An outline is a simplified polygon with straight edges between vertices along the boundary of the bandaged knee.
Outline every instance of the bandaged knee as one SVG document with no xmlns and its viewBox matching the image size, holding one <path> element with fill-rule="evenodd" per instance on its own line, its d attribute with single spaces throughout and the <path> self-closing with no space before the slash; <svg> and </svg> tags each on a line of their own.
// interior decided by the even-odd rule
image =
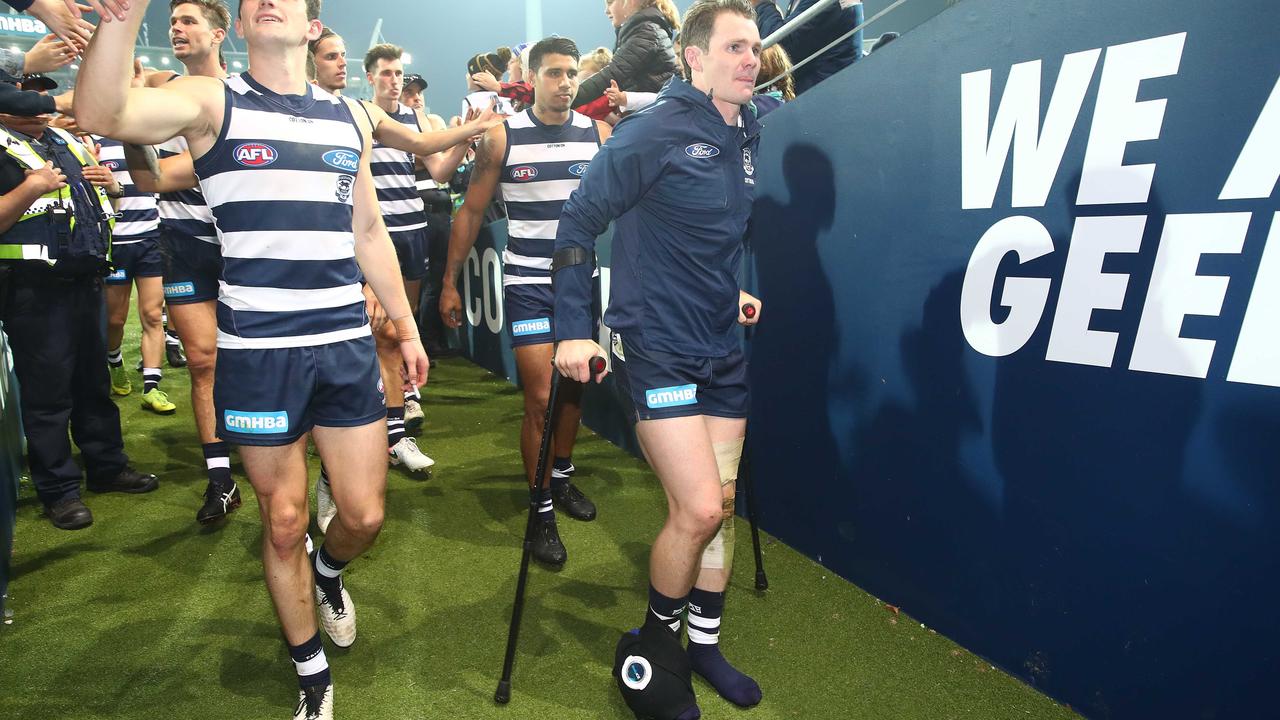
<svg viewBox="0 0 1280 720">
<path fill-rule="evenodd" d="M 722 570 L 731 571 L 734 555 L 734 521 L 737 472 L 743 448 L 743 439 L 739 438 L 731 441 L 717 443 L 713 446 L 718 468 L 723 499 L 722 520 L 720 528 L 705 549 L 702 558 L 701 568 L 706 569 Z"/>
</svg>

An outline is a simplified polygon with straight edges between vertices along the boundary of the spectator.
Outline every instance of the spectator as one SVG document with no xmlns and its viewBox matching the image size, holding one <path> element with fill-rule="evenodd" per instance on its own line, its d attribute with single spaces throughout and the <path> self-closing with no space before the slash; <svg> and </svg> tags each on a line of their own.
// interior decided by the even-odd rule
<svg viewBox="0 0 1280 720">
<path fill-rule="evenodd" d="M 671 0 L 607 0 L 606 13 L 617 29 L 617 40 L 612 60 L 605 67 L 581 84 L 573 104 L 575 109 L 588 104 L 604 95 L 614 81 L 622 89 L 643 92 L 657 92 L 679 68 L 673 44 L 674 36 L 680 26 L 679 14 Z"/>
<path fill-rule="evenodd" d="M 529 43 L 522 43 L 515 48 L 507 65 L 507 76 L 510 82 L 501 82 L 497 76 L 488 70 L 473 74 L 473 80 L 486 91 L 493 92 L 500 97 L 510 100 L 514 108 L 519 112 L 533 105 L 533 85 L 524 79 L 524 68 L 528 59 Z"/>
<path fill-rule="evenodd" d="M 780 45 L 773 45 L 762 52 L 761 59 L 761 68 L 759 76 L 764 83 L 777 78 L 781 79 L 764 89 L 763 93 L 783 102 L 789 102 L 795 98 L 795 79 L 790 73 L 792 62 L 785 49 Z"/>
<path fill-rule="evenodd" d="M 829 5 L 816 16 L 796 29 L 779 43 L 794 62 L 802 62 L 859 25 L 863 10 L 861 2 L 840 1 Z M 795 72 L 795 94 L 801 94 L 823 80 L 855 62 L 862 54 L 862 34 L 860 30 L 852 37 L 836 45 Z M 785 18 L 773 0 L 752 0 L 757 14 L 756 21 L 761 34 L 766 39 L 786 23 L 815 5 L 819 0 L 795 0 Z"/>
<path fill-rule="evenodd" d="M 602 47 L 598 47 L 588 55 L 584 56 L 581 60 L 579 66 L 579 77 L 580 81 L 585 81 L 608 65 L 612 60 L 613 54 L 608 48 Z"/>
<path fill-rule="evenodd" d="M 517 112 L 511 100 L 498 95 L 497 80 L 504 72 L 499 68 L 508 67 L 513 53 L 509 48 L 503 47 L 492 53 L 484 53 L 473 56 L 467 63 L 467 82 L 469 94 L 464 98 L 461 115 L 465 117 L 472 109 L 486 109 L 492 105 L 500 114 L 511 115 Z"/>
<path fill-rule="evenodd" d="M 64 42 L 57 39 L 55 35 L 49 34 L 36 43 L 32 48 L 24 53 L 17 49 L 0 49 L 0 69 L 13 76 L 49 73 L 69 64 L 75 60 L 76 52 Z"/>
</svg>

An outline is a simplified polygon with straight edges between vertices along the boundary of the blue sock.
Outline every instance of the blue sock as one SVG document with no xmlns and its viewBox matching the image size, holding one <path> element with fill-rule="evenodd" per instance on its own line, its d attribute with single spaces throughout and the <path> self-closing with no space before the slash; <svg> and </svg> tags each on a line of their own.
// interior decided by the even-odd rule
<svg viewBox="0 0 1280 720">
<path fill-rule="evenodd" d="M 298 674 L 300 688 L 331 685 L 331 673 L 323 649 L 319 630 L 311 639 L 298 646 L 289 646 L 289 652 Z"/>
<path fill-rule="evenodd" d="M 678 636 L 680 631 L 681 619 L 687 604 L 687 598 L 671 598 L 664 595 L 650 585 L 649 590 L 649 606 L 645 623 L 661 623 Z"/>
<path fill-rule="evenodd" d="M 702 590 L 695 587 L 689 596 L 688 634 L 689 638 L 688 653 L 693 671 L 710 683 L 722 697 L 741 707 L 752 707 L 762 700 L 762 692 L 755 680 L 735 669 L 723 656 L 718 645 L 720 625 L 724 606 L 724 593 Z"/>
<path fill-rule="evenodd" d="M 328 553 L 326 547 L 322 545 L 316 552 L 313 563 L 313 575 L 316 584 L 328 591 L 337 591 L 341 586 L 341 573 L 348 563 L 337 560 Z"/>
</svg>

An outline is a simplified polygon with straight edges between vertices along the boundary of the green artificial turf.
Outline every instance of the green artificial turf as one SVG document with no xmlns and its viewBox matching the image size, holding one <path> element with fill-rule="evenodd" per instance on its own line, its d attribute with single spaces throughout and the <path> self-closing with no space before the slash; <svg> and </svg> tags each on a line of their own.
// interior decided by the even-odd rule
<svg viewBox="0 0 1280 720">
<path fill-rule="evenodd" d="M 335 680 L 337 716 L 344 719 L 493 718 L 630 718 L 609 675 L 617 636 L 643 619 L 648 548 L 664 514 L 663 494 L 645 465 L 584 429 L 575 456 L 577 482 L 601 507 L 595 523 L 559 520 L 570 561 L 560 573 L 533 568 L 510 705 L 500 708 L 491 700 L 501 666 L 527 504 L 516 440 L 522 408 L 517 389 L 463 360 L 447 360 L 433 371 L 425 402 L 428 422 L 419 442 L 438 463 L 431 480 L 414 479 L 397 468 L 390 471 L 384 531 L 373 549 L 350 566 L 346 581 L 359 611 L 359 640 L 347 651 L 325 644 Z M 138 468 L 160 475 L 161 489 L 147 496 L 89 495 L 95 525 L 79 532 L 58 531 L 42 518 L 30 484 L 22 485 L 9 602 L 13 624 L 0 626 L 0 719 L 156 718 L 234 719 L 291 717 L 297 685 L 261 577 L 258 505 L 244 482 L 245 506 L 224 525 L 203 529 L 193 522 L 205 483 L 202 459 L 191 416 L 186 372 L 166 369 L 163 387 L 180 407 L 176 416 L 158 417 L 139 410 L 140 375 L 133 395 L 120 400 L 127 450 Z M 754 591 L 749 533 L 742 522 L 722 641 L 728 656 L 761 682 L 765 701 L 752 711 L 739 711 L 694 679 L 705 718 L 976 718 L 1074 718 L 1071 712 L 769 537 L 765 556 L 772 589 L 762 595 Z M 131 324 L 125 348 L 128 368 L 137 360 L 137 327 Z"/>
</svg>

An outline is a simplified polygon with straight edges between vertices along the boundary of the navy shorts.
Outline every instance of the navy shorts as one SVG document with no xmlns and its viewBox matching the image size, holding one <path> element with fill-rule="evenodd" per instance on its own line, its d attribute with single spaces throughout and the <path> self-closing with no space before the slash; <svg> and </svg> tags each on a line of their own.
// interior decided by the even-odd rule
<svg viewBox="0 0 1280 720">
<path fill-rule="evenodd" d="M 554 305 L 554 297 L 551 284 L 506 284 L 504 288 L 504 317 L 511 335 L 511 347 L 515 348 L 523 346 L 554 343 L 553 309 Z"/>
<path fill-rule="evenodd" d="M 638 420 L 648 420 L 703 415 L 731 418 L 746 418 L 749 410 L 750 397 L 745 356 L 738 348 L 725 357 L 694 357 L 642 349 L 634 344 L 624 345 L 620 334 L 613 333 L 611 339 L 612 368 L 619 388 L 634 407 L 634 417 Z"/>
<path fill-rule="evenodd" d="M 163 260 L 160 251 L 158 237 L 152 236 L 135 242 L 131 241 L 118 245 L 112 245 L 112 258 L 113 272 L 105 278 L 108 285 L 130 285 L 136 278 L 157 277 L 163 276 Z"/>
<path fill-rule="evenodd" d="M 317 425 L 325 427 L 359 427 L 376 421 L 386 416 L 385 395 L 372 335 L 351 340 L 310 347 L 267 349 L 219 349 L 215 375 L 214 396 L 218 437 L 226 442 L 239 445 L 274 446 L 290 444 Z"/>
<path fill-rule="evenodd" d="M 426 252 L 427 240 L 427 232 L 425 228 L 406 232 L 395 232 L 390 234 L 398 259 L 403 279 L 412 281 L 421 280 L 426 277 L 428 265 Z"/>
<path fill-rule="evenodd" d="M 166 303 L 170 305 L 193 304 L 217 299 L 223 264 L 220 245 L 169 230 L 162 226 L 159 243 L 163 262 L 164 294 Z"/>
</svg>

